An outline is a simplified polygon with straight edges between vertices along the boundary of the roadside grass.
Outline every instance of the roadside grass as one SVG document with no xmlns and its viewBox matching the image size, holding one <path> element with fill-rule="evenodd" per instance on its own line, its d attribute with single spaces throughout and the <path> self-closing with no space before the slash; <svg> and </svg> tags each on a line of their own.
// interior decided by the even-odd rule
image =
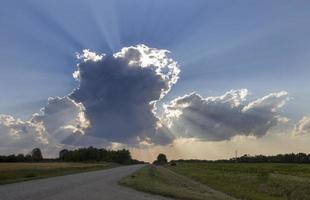
<svg viewBox="0 0 310 200">
<path fill-rule="evenodd" d="M 135 173 L 129 176 L 122 179 L 119 183 L 122 185 L 131 187 L 138 190 L 151 193 L 183 200 L 214 200 L 233 199 L 223 194 L 213 190 L 205 186 L 190 179 L 175 173 L 163 167 L 157 167 L 152 165 L 148 165 L 139 170 Z"/>
<path fill-rule="evenodd" d="M 177 166 L 167 166 L 167 168 L 177 173 L 181 174 L 208 186 L 240 199 L 253 200 L 305 200 L 310 199 L 310 165 L 304 164 L 278 164 L 264 163 L 258 164 L 242 163 L 191 163 L 177 162 Z"/>
<path fill-rule="evenodd" d="M 112 163 L 77 163 L 55 162 L 45 162 L 47 163 L 41 162 L 43 163 L 0 163 L 0 184 L 5 184 L 17 182 L 50 177 L 59 176 L 76 173 L 91 171 L 97 170 L 106 169 L 118 166 L 118 164 Z"/>
</svg>

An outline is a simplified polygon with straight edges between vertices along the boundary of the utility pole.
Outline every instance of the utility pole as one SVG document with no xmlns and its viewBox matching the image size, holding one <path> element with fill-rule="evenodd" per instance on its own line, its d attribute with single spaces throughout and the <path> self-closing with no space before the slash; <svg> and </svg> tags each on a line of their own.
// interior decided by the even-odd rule
<svg viewBox="0 0 310 200">
<path fill-rule="evenodd" d="M 235 161 L 237 164 L 238 153 L 236 149 L 235 152 Z"/>
</svg>

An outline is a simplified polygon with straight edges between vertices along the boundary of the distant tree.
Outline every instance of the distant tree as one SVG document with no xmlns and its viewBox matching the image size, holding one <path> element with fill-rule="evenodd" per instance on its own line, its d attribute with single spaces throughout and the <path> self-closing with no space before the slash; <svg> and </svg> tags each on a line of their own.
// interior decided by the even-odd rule
<svg viewBox="0 0 310 200">
<path fill-rule="evenodd" d="M 160 153 L 157 158 L 158 159 L 154 161 L 153 164 L 159 165 L 163 165 L 167 163 L 168 162 L 167 159 L 166 155 L 161 153 Z"/>
<path fill-rule="evenodd" d="M 65 160 L 65 156 L 70 152 L 66 149 L 64 149 L 60 151 L 59 154 L 59 159 L 61 160 Z"/>
<path fill-rule="evenodd" d="M 170 166 L 176 166 L 178 164 L 176 162 L 172 160 L 171 162 L 170 160 Z"/>
<path fill-rule="evenodd" d="M 40 149 L 38 148 L 34 148 L 31 153 L 32 160 L 35 161 L 39 161 L 43 160 L 43 157 Z"/>
</svg>

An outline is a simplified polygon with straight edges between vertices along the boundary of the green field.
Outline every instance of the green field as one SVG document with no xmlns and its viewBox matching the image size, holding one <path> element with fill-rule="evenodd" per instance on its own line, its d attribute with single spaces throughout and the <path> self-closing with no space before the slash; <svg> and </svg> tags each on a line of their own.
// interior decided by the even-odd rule
<svg viewBox="0 0 310 200">
<path fill-rule="evenodd" d="M 221 163 L 177 163 L 177 166 L 168 166 L 169 169 L 199 182 L 207 185 L 217 190 L 222 191 L 230 195 L 241 199 L 254 200 L 285 200 L 289 199 L 294 200 L 310 200 L 310 165 L 304 164 L 247 164 L 229 163 L 225 164 Z"/>
<path fill-rule="evenodd" d="M 261 164 L 219 163 L 191 163 L 179 162 L 174 166 L 168 166 L 163 167 L 147 166 L 131 176 L 121 180 L 121 184 L 143 191 L 186 200 L 219 199 L 224 199 L 226 198 L 211 190 L 213 189 L 238 199 L 251 200 L 310 200 L 310 165 L 304 164 L 277 164 L 265 163 Z"/>
<path fill-rule="evenodd" d="M 150 165 L 145 167 L 140 170 L 132 175 L 125 178 L 120 181 L 120 184 L 131 187 L 135 189 L 150 193 L 157 194 L 178 199 L 191 200 L 227 200 L 232 199 L 223 194 L 213 190 L 208 187 L 204 185 L 191 180 L 190 179 L 175 173 L 163 167 L 158 167 Z"/>
<path fill-rule="evenodd" d="M 58 176 L 95 170 L 105 169 L 117 166 L 117 164 L 111 163 L 75 163 L 53 162 L 45 162 L 47 163 L 41 162 L 43 163 L 0 163 L 0 184 L 4 184 L 16 182 L 49 177 Z"/>
</svg>

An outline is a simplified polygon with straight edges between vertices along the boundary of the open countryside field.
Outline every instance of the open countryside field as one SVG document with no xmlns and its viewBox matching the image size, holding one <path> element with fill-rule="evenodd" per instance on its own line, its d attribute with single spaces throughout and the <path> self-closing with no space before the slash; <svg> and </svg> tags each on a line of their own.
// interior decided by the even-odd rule
<svg viewBox="0 0 310 200">
<path fill-rule="evenodd" d="M 0 184 L 4 184 L 16 182 L 48 177 L 59 176 L 63 175 L 76 173 L 96 170 L 105 169 L 113 167 L 118 166 L 117 164 L 113 163 L 75 163 L 53 162 L 41 162 L 39 163 L 0 163 Z"/>
<path fill-rule="evenodd" d="M 122 179 L 119 183 L 122 185 L 128 186 L 138 190 L 154 194 L 156 194 L 177 199 L 188 200 L 231 200 L 233 199 L 222 193 L 214 190 L 205 185 L 201 184 L 186 177 L 178 174 L 164 167 L 151 165 L 149 165 L 144 167 L 135 173 L 129 176 Z"/>
<path fill-rule="evenodd" d="M 185 176 L 211 187 L 212 188 L 226 193 L 237 198 L 251 200 L 285 200 L 289 199 L 294 200 L 303 200 L 310 199 L 310 165 L 304 164 L 280 164 L 264 163 L 260 164 L 240 163 L 190 163 L 178 162 L 176 166 L 168 166 L 167 168 L 177 173 Z"/>
<path fill-rule="evenodd" d="M 242 163 L 214 163 L 196 162 L 192 163 L 184 162 L 177 162 L 176 166 L 165 165 L 165 167 L 157 166 L 146 166 L 134 174 L 120 181 L 121 184 L 143 191 L 184 200 L 197 200 L 220 199 L 231 199 L 221 194 L 224 193 L 231 197 L 238 199 L 255 200 L 310 200 L 310 165 L 304 164 L 280 164 L 264 163 L 258 164 Z"/>
</svg>

